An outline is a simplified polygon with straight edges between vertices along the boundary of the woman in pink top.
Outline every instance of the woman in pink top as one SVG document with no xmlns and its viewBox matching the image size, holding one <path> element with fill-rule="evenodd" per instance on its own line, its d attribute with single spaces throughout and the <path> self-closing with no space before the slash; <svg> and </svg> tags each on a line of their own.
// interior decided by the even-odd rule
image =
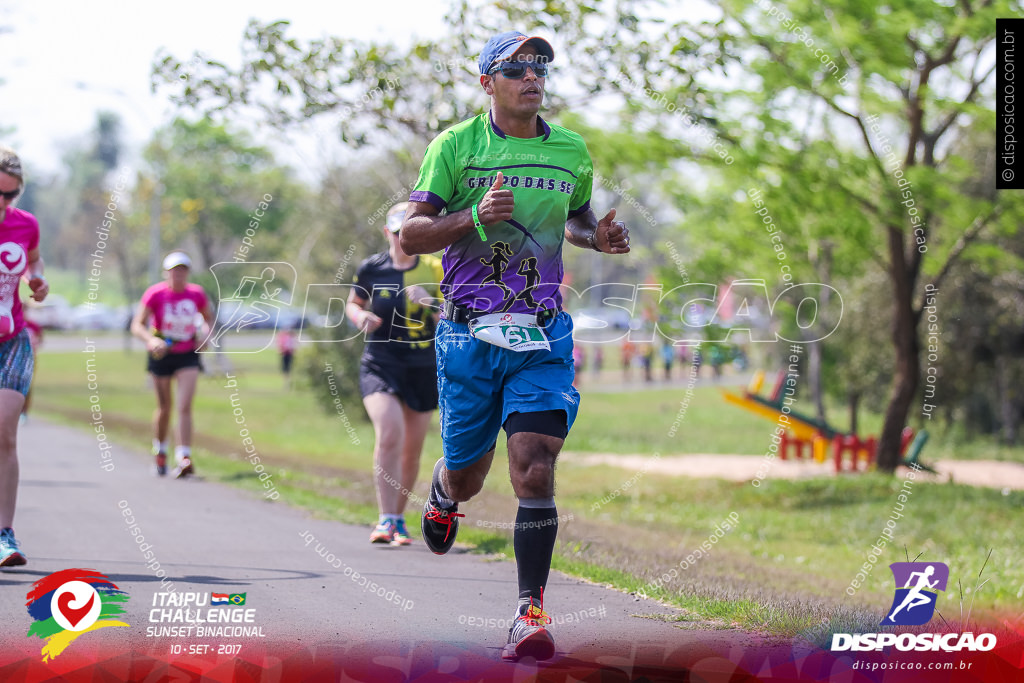
<svg viewBox="0 0 1024 683">
<path fill-rule="evenodd" d="M 293 362 L 294 354 L 298 344 L 298 339 L 295 333 L 292 329 L 283 329 L 276 332 L 276 337 L 278 349 L 281 355 L 281 367 L 285 382 L 285 388 L 291 389 L 291 370 Z"/>
<path fill-rule="evenodd" d="M 192 425 L 192 405 L 200 367 L 198 352 L 202 340 L 214 321 L 211 305 L 201 286 L 187 282 L 192 262 L 184 252 L 172 252 L 162 262 L 168 278 L 152 286 L 144 293 L 131 324 L 131 332 L 146 344 L 148 353 L 147 369 L 152 375 L 158 402 L 154 418 L 154 432 L 153 449 L 156 461 L 156 473 L 161 476 L 166 474 L 168 436 L 172 399 L 172 379 L 178 379 L 178 425 L 175 452 L 176 466 L 172 473 L 178 479 L 194 473 L 191 457 Z M 197 320 L 200 314 L 208 330 L 201 330 Z"/>
<path fill-rule="evenodd" d="M 26 280 L 36 301 L 43 301 L 49 289 L 43 274 L 43 262 L 40 255 L 38 222 L 32 214 L 16 208 L 12 205 L 25 186 L 18 155 L 8 148 L 0 146 L 0 567 L 24 565 L 28 561 L 20 549 L 12 528 L 19 478 L 19 467 L 16 444 L 19 419 L 31 382 L 33 370 L 33 356 L 19 296 L 20 280 Z"/>
</svg>

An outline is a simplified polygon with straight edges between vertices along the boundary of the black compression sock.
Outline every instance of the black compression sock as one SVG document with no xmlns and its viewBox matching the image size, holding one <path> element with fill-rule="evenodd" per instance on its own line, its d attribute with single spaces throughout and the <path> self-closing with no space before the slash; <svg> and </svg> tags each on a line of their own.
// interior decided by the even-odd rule
<svg viewBox="0 0 1024 683">
<path fill-rule="evenodd" d="M 539 605 L 542 597 L 542 589 L 546 586 L 557 532 L 558 522 L 557 513 L 553 499 L 521 499 L 514 530 L 513 543 L 517 563 L 519 594 L 520 600 L 532 598 L 535 605 Z M 547 505 L 547 507 L 530 506 L 537 504 Z"/>
</svg>

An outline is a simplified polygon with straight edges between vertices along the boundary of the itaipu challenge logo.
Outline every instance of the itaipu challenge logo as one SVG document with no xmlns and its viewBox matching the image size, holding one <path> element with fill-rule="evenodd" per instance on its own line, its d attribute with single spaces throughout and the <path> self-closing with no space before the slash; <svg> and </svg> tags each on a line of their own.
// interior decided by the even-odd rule
<svg viewBox="0 0 1024 683">
<path fill-rule="evenodd" d="M 127 623 L 113 618 L 124 613 L 129 596 L 101 573 L 91 569 L 68 569 L 53 573 L 35 582 L 27 596 L 27 611 L 34 620 L 27 633 L 28 638 L 34 636 L 46 641 L 41 650 L 43 662 L 53 659 L 62 653 L 72 642 L 85 633 L 112 626 L 129 627 Z"/>
</svg>

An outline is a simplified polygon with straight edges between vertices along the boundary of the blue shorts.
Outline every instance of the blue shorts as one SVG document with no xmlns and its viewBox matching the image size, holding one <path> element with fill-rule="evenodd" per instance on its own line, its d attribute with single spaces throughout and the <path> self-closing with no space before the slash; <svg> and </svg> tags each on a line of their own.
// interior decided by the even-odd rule
<svg viewBox="0 0 1024 683">
<path fill-rule="evenodd" d="M 27 396 L 31 386 L 34 367 L 34 357 L 31 347 L 28 330 L 23 328 L 20 332 L 7 340 L 0 343 L 0 389 L 8 389 L 17 391 Z"/>
<path fill-rule="evenodd" d="M 441 319 L 435 337 L 441 433 L 446 467 L 451 470 L 462 469 L 479 460 L 495 443 L 499 431 L 510 414 L 557 410 L 565 411 L 567 428 L 571 428 L 577 414 L 580 396 L 572 384 L 575 375 L 572 356 L 572 318 L 563 311 L 548 326 L 546 331 L 551 342 L 551 351 L 514 352 L 469 336 L 468 325 Z"/>
</svg>

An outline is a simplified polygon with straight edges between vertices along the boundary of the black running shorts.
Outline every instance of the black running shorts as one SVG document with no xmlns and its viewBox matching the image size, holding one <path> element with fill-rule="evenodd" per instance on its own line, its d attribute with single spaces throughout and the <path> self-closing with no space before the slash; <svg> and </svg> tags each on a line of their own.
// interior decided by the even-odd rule
<svg viewBox="0 0 1024 683">
<path fill-rule="evenodd" d="M 411 409 L 420 412 L 434 411 L 438 404 L 438 396 L 436 366 L 416 367 L 404 367 L 398 364 L 382 364 L 363 357 L 360 367 L 360 389 L 362 397 L 381 392 L 395 395 Z"/>
<path fill-rule="evenodd" d="M 200 358 L 198 353 L 193 350 L 182 353 L 168 353 L 158 360 L 147 354 L 147 370 L 154 375 L 159 377 L 172 376 L 179 370 L 192 367 L 201 368 Z"/>
</svg>

